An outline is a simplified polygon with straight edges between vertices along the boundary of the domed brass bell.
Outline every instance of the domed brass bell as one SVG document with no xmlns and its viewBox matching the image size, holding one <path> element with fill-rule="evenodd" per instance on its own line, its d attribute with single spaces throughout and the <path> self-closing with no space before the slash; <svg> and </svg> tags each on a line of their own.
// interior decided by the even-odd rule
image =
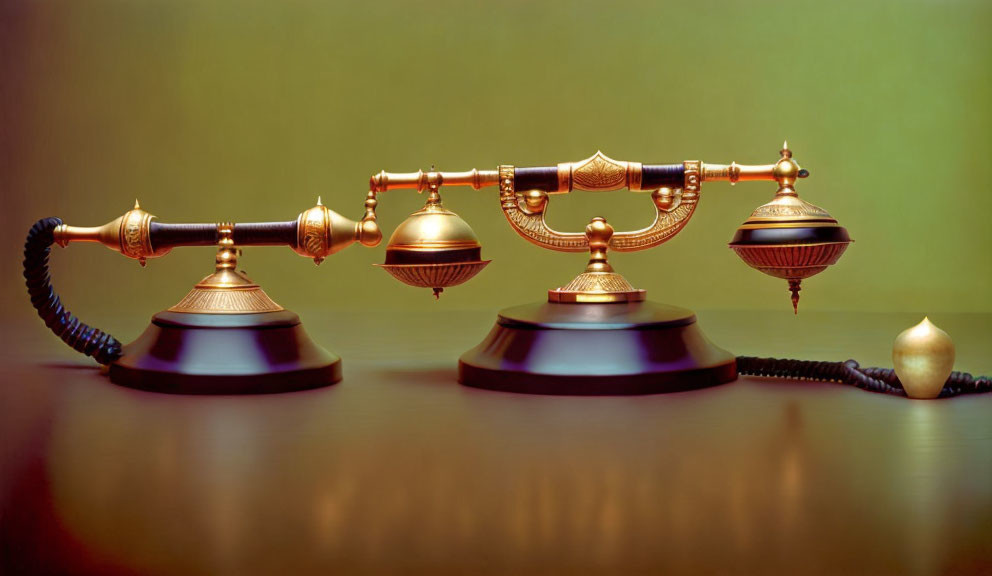
<svg viewBox="0 0 992 576">
<path fill-rule="evenodd" d="M 817 274 L 837 262 L 852 241 L 844 228 L 823 209 L 800 199 L 794 188 L 795 179 L 807 176 L 808 172 L 801 170 L 792 157 L 786 145 L 781 152 L 781 157 L 772 172 L 780 185 L 774 200 L 757 208 L 738 229 L 729 245 L 742 260 L 750 266 L 768 275 L 788 280 L 794 309 L 797 314 L 801 280 Z"/>
<path fill-rule="evenodd" d="M 461 217 L 443 207 L 436 189 L 431 191 L 426 204 L 422 209 L 412 214 L 396 228 L 387 245 L 385 263 L 380 266 L 401 282 L 412 286 L 432 288 L 436 299 L 444 288 L 461 284 L 472 278 L 491 261 L 481 259 L 481 246 L 473 230 Z"/>
</svg>

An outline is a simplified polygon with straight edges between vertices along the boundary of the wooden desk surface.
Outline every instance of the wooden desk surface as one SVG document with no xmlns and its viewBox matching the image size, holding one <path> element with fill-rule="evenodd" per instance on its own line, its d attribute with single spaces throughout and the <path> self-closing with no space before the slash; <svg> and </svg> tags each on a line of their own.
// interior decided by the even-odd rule
<svg viewBox="0 0 992 576">
<path fill-rule="evenodd" d="M 665 396 L 587 398 L 523 396 L 462 388 L 455 381 L 455 359 L 489 330 L 494 310 L 423 315 L 376 313 L 361 330 L 357 311 L 301 313 L 311 335 L 344 358 L 345 380 L 335 387 L 298 393 L 255 397 L 183 397 L 140 392 L 111 385 L 90 362 L 60 344 L 39 322 L 3 327 L 0 399 L 0 524 L 2 573 L 147 574 L 513 573 L 869 574 L 992 573 L 992 396 L 914 402 L 835 385 L 744 378 L 723 387 Z M 886 366 L 894 335 L 920 318 L 847 314 L 710 312 L 699 315 L 710 338 L 739 354 L 861 361 Z M 958 369 L 992 374 L 992 315 L 934 317 L 958 342 Z M 124 320 L 133 338 L 147 319 Z"/>
</svg>

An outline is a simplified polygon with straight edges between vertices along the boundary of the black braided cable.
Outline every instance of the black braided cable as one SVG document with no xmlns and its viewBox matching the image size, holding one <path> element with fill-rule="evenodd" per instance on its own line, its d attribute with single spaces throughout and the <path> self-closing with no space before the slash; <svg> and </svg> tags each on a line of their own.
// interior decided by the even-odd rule
<svg viewBox="0 0 992 576">
<path fill-rule="evenodd" d="M 737 358 L 738 374 L 766 377 L 801 379 L 847 384 L 873 392 L 903 396 L 907 395 L 893 369 L 862 367 L 854 360 L 842 362 L 808 361 L 789 359 L 763 358 L 742 356 Z M 992 393 L 992 380 L 987 376 L 975 377 L 968 373 L 956 372 L 951 373 L 938 397 L 943 398 L 952 397 L 964 394 Z"/>
<path fill-rule="evenodd" d="M 102 364 L 109 364 L 121 356 L 122 352 L 121 343 L 109 334 L 83 323 L 66 309 L 51 285 L 48 264 L 50 248 L 54 241 L 53 231 L 63 222 L 57 218 L 46 218 L 38 221 L 31 228 L 26 238 L 24 252 L 24 276 L 32 304 L 36 309 L 48 328 L 68 345 L 77 351 L 92 357 Z"/>
</svg>

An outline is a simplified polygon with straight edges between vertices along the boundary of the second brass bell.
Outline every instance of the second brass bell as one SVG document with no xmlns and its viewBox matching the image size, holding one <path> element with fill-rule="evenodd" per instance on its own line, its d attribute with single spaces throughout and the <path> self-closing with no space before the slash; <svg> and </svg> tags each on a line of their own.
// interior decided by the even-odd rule
<svg viewBox="0 0 992 576">
<path fill-rule="evenodd" d="M 389 239 L 384 264 L 377 264 L 397 279 L 411 286 L 432 288 L 436 299 L 444 288 L 461 284 L 472 278 L 491 261 L 481 259 L 481 245 L 471 227 L 458 215 L 444 208 L 436 186 L 432 186 L 425 207 L 412 214 L 398 226 Z"/>
</svg>

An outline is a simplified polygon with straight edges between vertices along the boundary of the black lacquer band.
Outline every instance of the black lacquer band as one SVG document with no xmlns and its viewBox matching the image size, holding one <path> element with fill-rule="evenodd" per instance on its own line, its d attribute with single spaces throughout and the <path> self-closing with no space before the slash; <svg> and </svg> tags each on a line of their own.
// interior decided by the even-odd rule
<svg viewBox="0 0 992 576">
<path fill-rule="evenodd" d="M 180 246 L 202 246 L 213 245 L 217 243 L 217 224 L 172 224 L 153 221 L 149 225 L 149 235 L 152 246 L 156 249 L 165 249 Z"/>
<path fill-rule="evenodd" d="M 184 246 L 202 246 L 215 245 L 218 241 L 217 224 L 209 223 L 187 224 L 170 224 L 151 221 L 149 231 L 151 244 L 156 250 Z M 292 246 L 296 244 L 297 222 L 293 220 L 284 222 L 242 223 L 234 224 L 233 233 L 233 242 L 239 246 L 278 245 L 288 245 Z"/>
<path fill-rule="evenodd" d="M 664 187 L 673 188 L 682 188 L 684 185 L 684 164 L 673 164 L 671 165 L 643 165 L 642 170 L 641 189 L 646 190 L 650 190 Z"/>
<path fill-rule="evenodd" d="M 416 250 L 386 250 L 385 265 L 406 265 L 441 264 L 461 262 L 477 262 L 481 260 L 481 247 L 460 249 L 422 251 Z"/>
<path fill-rule="evenodd" d="M 286 245 L 295 246 L 297 242 L 297 220 L 281 222 L 247 223 L 234 224 L 233 239 L 235 245 L 243 246 L 256 245 Z"/>
<path fill-rule="evenodd" d="M 807 244 L 851 242 L 850 236 L 845 228 L 836 225 L 832 226 L 805 226 L 774 228 L 741 228 L 737 230 L 730 244 L 735 245 L 752 245 L 761 246 L 785 244 Z"/>
<path fill-rule="evenodd" d="M 559 187 L 558 172 L 558 167 L 522 167 L 514 169 L 514 187 L 516 191 L 539 190 L 550 192 L 557 191 Z M 640 190 L 651 190 L 664 187 L 675 188 L 682 188 L 684 184 L 684 164 L 672 164 L 670 165 L 642 165 Z"/>
<path fill-rule="evenodd" d="M 558 190 L 558 184 L 557 167 L 534 167 L 530 168 L 514 168 L 514 189 L 519 192 L 531 190 L 542 190 L 548 192 L 553 192 Z"/>
<path fill-rule="evenodd" d="M 49 329 L 71 347 L 77 351 L 92 357 L 102 364 L 109 364 L 122 355 L 122 344 L 109 334 L 79 321 L 61 302 L 50 282 L 48 260 L 51 246 L 54 242 L 53 231 L 63 223 L 59 218 L 44 218 L 32 225 L 25 242 L 23 267 L 26 284 L 32 304 Z"/>
</svg>

